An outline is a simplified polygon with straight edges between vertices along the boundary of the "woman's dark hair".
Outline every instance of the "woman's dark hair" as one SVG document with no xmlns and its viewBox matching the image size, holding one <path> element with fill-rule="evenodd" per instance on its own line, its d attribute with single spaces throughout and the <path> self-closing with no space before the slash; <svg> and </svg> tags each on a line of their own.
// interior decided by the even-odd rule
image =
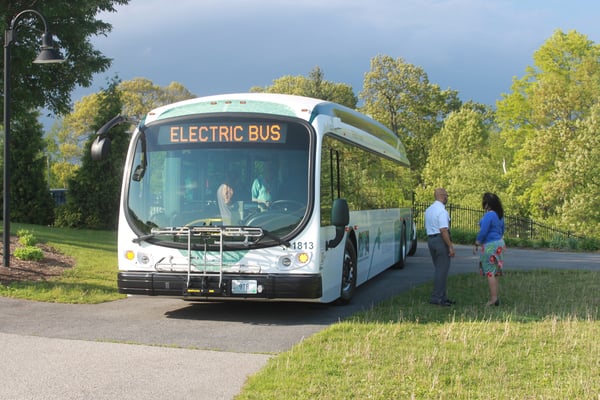
<svg viewBox="0 0 600 400">
<path fill-rule="evenodd" d="M 488 208 L 494 211 L 498 215 L 499 219 L 502 219 L 504 215 L 503 207 L 501 201 L 497 195 L 493 193 L 487 192 L 483 194 L 482 205 L 484 209 Z"/>
</svg>

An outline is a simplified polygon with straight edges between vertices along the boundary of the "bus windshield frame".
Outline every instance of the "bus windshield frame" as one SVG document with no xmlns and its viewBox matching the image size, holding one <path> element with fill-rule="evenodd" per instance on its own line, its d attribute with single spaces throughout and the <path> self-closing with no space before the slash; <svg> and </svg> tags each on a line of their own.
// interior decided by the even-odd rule
<svg viewBox="0 0 600 400">
<path fill-rule="evenodd" d="M 316 136 L 313 127 L 305 121 L 297 118 L 261 114 L 239 113 L 219 113 L 187 116 L 160 120 L 138 127 L 127 166 L 124 207 L 127 222 L 140 239 L 170 247 L 215 249 L 223 243 L 227 249 L 256 248 L 285 243 L 299 233 L 308 222 L 314 207 L 314 152 Z M 258 235 L 235 235 L 227 238 L 212 234 L 194 235 L 190 244 L 188 235 L 176 235 L 178 231 L 188 230 L 197 227 L 223 227 L 222 232 L 240 231 L 230 227 L 247 228 L 246 231 L 257 229 L 262 233 Z"/>
</svg>

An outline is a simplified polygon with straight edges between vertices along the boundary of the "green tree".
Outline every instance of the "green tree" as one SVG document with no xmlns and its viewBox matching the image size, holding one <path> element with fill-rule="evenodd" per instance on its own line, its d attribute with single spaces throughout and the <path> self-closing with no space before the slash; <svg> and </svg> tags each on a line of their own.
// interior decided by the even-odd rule
<svg viewBox="0 0 600 400">
<path fill-rule="evenodd" d="M 417 189 L 417 200 L 422 201 L 430 201 L 433 190 L 437 187 L 445 187 L 452 196 L 451 202 L 476 208 L 481 207 L 481 197 L 484 192 L 491 191 L 501 195 L 505 192 L 506 183 L 503 167 L 503 147 L 498 132 L 494 129 L 491 110 L 467 103 L 460 110 L 452 113 L 446 119 L 440 132 L 434 135 L 432 139 L 428 160 L 423 172 L 423 186 Z"/>
<path fill-rule="evenodd" d="M 109 68 L 111 61 L 91 45 L 90 38 L 100 35 L 106 36 L 112 30 L 112 25 L 95 18 L 101 12 L 115 12 L 115 6 L 128 4 L 129 0 L 101 0 L 51 1 L 7 0 L 0 7 L 0 28 L 4 31 L 9 27 L 12 20 L 18 13 L 26 9 L 34 9 L 44 15 L 62 53 L 67 59 L 61 64 L 40 66 L 32 63 L 39 51 L 40 41 L 40 30 L 44 30 L 42 21 L 32 14 L 24 14 L 17 23 L 16 38 L 12 47 L 11 69 L 12 73 L 11 107 L 16 119 L 22 112 L 41 107 L 46 107 L 56 114 L 69 112 L 71 93 L 76 86 L 87 87 L 91 85 L 93 76 L 97 73 L 105 71 Z"/>
<path fill-rule="evenodd" d="M 69 179 L 71 179 L 79 166 L 84 152 L 86 140 L 94 133 L 91 129 L 94 123 L 95 116 L 99 107 L 100 97 L 99 93 L 95 93 L 84 97 L 74 104 L 73 111 L 62 119 L 59 123 L 55 124 L 49 133 L 46 140 L 48 144 L 48 155 L 50 158 L 50 181 L 53 187 L 67 188 Z"/>
<path fill-rule="evenodd" d="M 574 31 L 567 33 L 558 30 L 533 54 L 534 65 L 527 68 L 524 78 L 514 80 L 511 93 L 504 96 L 498 104 L 497 118 L 507 143 L 515 154 L 508 164 L 509 176 L 511 181 L 510 190 L 518 201 L 523 213 L 583 233 L 585 228 L 574 221 L 574 215 L 589 215 L 585 219 L 588 226 L 597 226 L 600 220 L 581 198 L 583 192 L 590 200 L 599 197 L 598 185 L 593 184 L 597 179 L 580 172 L 578 165 L 593 169 L 600 160 L 598 153 L 587 148 L 594 140 L 589 131 L 595 127 L 600 96 L 600 48 L 585 36 Z"/>
<path fill-rule="evenodd" d="M 331 101 L 355 109 L 358 101 L 350 85 L 339 83 L 335 83 L 325 80 L 323 71 L 317 66 L 310 72 L 308 77 L 300 76 L 284 76 L 273 81 L 273 85 L 266 87 L 251 87 L 250 92 L 279 93 L 311 97 L 327 101 Z"/>
<path fill-rule="evenodd" d="M 93 128 L 102 97 L 102 92 L 86 96 L 75 103 L 73 111 L 64 118 L 48 135 L 48 146 L 51 157 L 50 169 L 51 181 L 57 187 L 68 187 L 68 182 L 74 175 L 80 164 L 85 149 L 84 142 L 95 132 Z M 119 83 L 117 87 L 121 97 L 123 105 L 122 110 L 116 114 L 141 117 L 154 108 L 174 102 L 195 97 L 182 84 L 174 82 L 164 87 L 157 86 L 147 79 L 143 78 L 136 78 L 132 80 Z"/>
<path fill-rule="evenodd" d="M 11 174 L 10 198 L 10 212 L 12 220 L 20 222 L 46 225 L 52 223 L 54 218 L 54 202 L 50 194 L 46 177 L 46 159 L 44 155 L 43 128 L 37 119 L 39 115 L 36 111 L 22 112 L 20 118 L 12 123 L 11 130 L 14 134 L 11 141 L 12 149 L 10 170 Z"/>
<path fill-rule="evenodd" d="M 65 113 L 70 109 L 70 94 L 76 86 L 90 86 L 94 74 L 107 70 L 111 61 L 92 46 L 90 40 L 92 36 L 108 34 L 112 26 L 94 17 L 101 12 L 115 12 L 115 5 L 127 4 L 129 0 L 87 0 L 46 2 L 15 0 L 3 2 L 0 8 L 0 28 L 3 32 L 9 28 L 14 17 L 25 9 L 34 9 L 44 16 L 62 53 L 66 58 L 65 63 L 40 66 L 32 63 L 40 51 L 40 33 L 43 29 L 43 21 L 33 13 L 22 14 L 13 27 L 13 42 L 11 46 L 11 73 L 10 77 L 11 123 L 14 128 L 11 132 L 10 153 L 11 190 L 10 197 L 12 216 L 16 221 L 46 223 L 54 205 L 48 203 L 48 185 L 45 179 L 46 162 L 42 156 L 44 145 L 41 128 L 34 119 L 38 115 L 31 111 L 44 107 L 57 114 Z"/>
<path fill-rule="evenodd" d="M 69 182 L 69 193 L 67 197 L 67 204 L 57 221 L 58 226 L 85 227 L 95 229 L 116 229 L 118 220 L 120 189 L 129 136 L 125 131 L 129 128 L 125 125 L 119 125 L 111 130 L 110 135 L 112 142 L 110 156 L 105 160 L 98 162 L 91 160 L 90 147 L 96 135 L 91 135 L 86 143 L 81 166 Z M 98 108 L 93 123 L 90 127 L 93 133 L 122 110 L 123 105 L 120 97 L 121 93 L 117 88 L 117 83 L 113 82 L 106 90 L 98 94 Z"/>
<path fill-rule="evenodd" d="M 372 59 L 370 71 L 365 74 L 363 89 L 359 96 L 365 102 L 362 111 L 384 124 L 394 131 L 406 146 L 412 169 L 418 182 L 421 182 L 421 174 L 428 156 L 431 137 L 440 130 L 446 116 L 451 112 L 460 109 L 461 103 L 455 90 L 441 90 L 438 85 L 431 84 L 423 69 L 407 63 L 400 58 L 394 59 L 389 56 L 379 55 Z"/>
<path fill-rule="evenodd" d="M 144 78 L 134 78 L 132 80 L 121 82 L 118 89 L 122 92 L 123 110 L 124 115 L 141 117 L 154 108 L 176 102 L 197 97 L 181 84 L 177 82 L 173 82 L 167 86 L 163 87 L 154 84 L 151 80 Z"/>
<path fill-rule="evenodd" d="M 555 223 L 559 224 L 568 230 L 599 238 L 600 234 L 600 111 L 600 104 L 596 104 L 592 108 L 589 116 L 576 122 L 576 128 L 579 134 L 566 144 L 565 152 L 569 155 L 560 165 L 555 174 L 555 180 L 556 186 L 551 189 L 568 192 L 564 202 L 558 207 Z"/>
</svg>

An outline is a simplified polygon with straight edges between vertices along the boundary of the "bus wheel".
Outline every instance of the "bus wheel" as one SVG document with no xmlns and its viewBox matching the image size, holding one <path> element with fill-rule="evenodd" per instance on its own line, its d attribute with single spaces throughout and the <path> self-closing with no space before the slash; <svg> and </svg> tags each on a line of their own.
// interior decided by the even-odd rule
<svg viewBox="0 0 600 400">
<path fill-rule="evenodd" d="M 395 269 L 403 269 L 405 266 L 407 254 L 407 245 L 406 234 L 404 230 L 404 228 L 401 233 L 400 242 L 400 248 L 399 261 L 393 265 L 394 270 Z"/>
<path fill-rule="evenodd" d="M 353 244 L 350 240 L 347 240 L 345 246 L 343 261 L 343 267 L 341 281 L 341 290 L 340 297 L 337 302 L 338 304 L 345 305 L 349 303 L 354 294 L 356 289 L 357 273 L 357 261 L 356 250 Z"/>
<path fill-rule="evenodd" d="M 408 256 L 413 256 L 415 253 L 417 249 L 417 240 L 416 225 L 413 221 L 412 228 L 412 233 L 411 238 L 412 236 L 411 245 L 411 246 L 408 252 Z"/>
</svg>

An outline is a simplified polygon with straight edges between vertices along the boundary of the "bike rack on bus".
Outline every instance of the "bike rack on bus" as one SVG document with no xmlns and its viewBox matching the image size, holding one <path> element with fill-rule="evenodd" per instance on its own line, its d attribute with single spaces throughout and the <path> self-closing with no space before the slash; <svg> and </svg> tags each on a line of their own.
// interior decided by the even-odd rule
<svg viewBox="0 0 600 400">
<path fill-rule="evenodd" d="M 223 276 L 223 254 L 224 238 L 231 237 L 243 237 L 244 241 L 240 243 L 247 246 L 251 244 L 249 238 L 261 238 L 265 234 L 261 228 L 249 227 L 219 226 L 200 226 L 198 227 L 181 227 L 153 228 L 151 232 L 154 235 L 171 235 L 187 237 L 187 274 L 186 287 L 190 288 L 191 279 L 193 274 L 197 276 L 212 276 L 207 272 L 208 262 L 208 256 L 207 239 L 204 243 L 204 268 L 202 272 L 198 273 L 192 271 L 192 237 L 203 237 L 206 239 L 213 238 L 219 245 L 219 288 L 222 288 Z M 161 261 L 156 263 L 155 268 Z"/>
</svg>

